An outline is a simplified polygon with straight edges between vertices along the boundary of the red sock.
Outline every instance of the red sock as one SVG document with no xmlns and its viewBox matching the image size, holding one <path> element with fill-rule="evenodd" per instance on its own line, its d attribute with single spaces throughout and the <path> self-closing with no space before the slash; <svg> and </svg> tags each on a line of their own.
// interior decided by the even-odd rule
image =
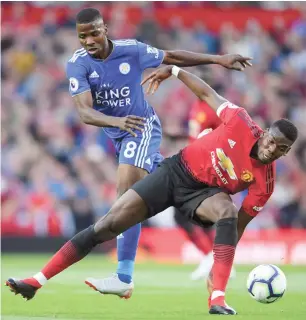
<svg viewBox="0 0 306 320">
<path fill-rule="evenodd" d="M 214 255 L 214 262 L 212 270 L 213 274 L 213 285 L 212 304 L 224 305 L 224 294 L 214 297 L 214 292 L 218 291 L 223 293 L 225 292 L 228 281 L 232 267 L 235 253 L 236 246 L 231 245 L 215 244 L 213 249 Z"/>
<path fill-rule="evenodd" d="M 210 238 L 204 231 L 197 227 L 194 227 L 190 233 L 188 234 L 191 241 L 195 244 L 198 249 L 206 255 L 211 252 L 212 248 L 212 241 Z"/>
<path fill-rule="evenodd" d="M 51 259 L 39 273 L 30 278 L 23 280 L 32 285 L 37 286 L 37 282 L 41 285 L 45 284 L 47 281 L 49 279 L 60 273 L 67 268 L 78 261 L 84 258 L 97 244 L 103 242 L 96 239 L 94 230 L 94 226 L 92 225 L 78 233 L 61 248 Z M 108 237 L 112 235 L 107 234 Z"/>
<path fill-rule="evenodd" d="M 32 286 L 37 288 L 41 288 L 44 283 L 49 279 L 61 272 L 68 267 L 78 261 L 82 258 L 77 252 L 76 248 L 71 241 L 68 241 L 51 259 L 39 273 L 30 278 L 23 279 L 23 283 L 24 282 Z"/>
<path fill-rule="evenodd" d="M 76 249 L 76 248 L 71 241 L 68 241 L 51 259 L 45 266 L 41 271 L 46 278 L 49 279 L 53 277 L 61 272 L 76 262 L 82 259 L 83 257 L 79 255 Z"/>
</svg>

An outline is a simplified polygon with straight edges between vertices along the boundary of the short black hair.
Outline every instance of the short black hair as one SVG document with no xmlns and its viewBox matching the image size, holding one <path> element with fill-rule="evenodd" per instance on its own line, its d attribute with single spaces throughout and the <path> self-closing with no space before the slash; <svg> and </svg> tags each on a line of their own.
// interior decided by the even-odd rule
<svg viewBox="0 0 306 320">
<path fill-rule="evenodd" d="M 298 135 L 298 130 L 297 128 L 290 120 L 286 119 L 283 118 L 272 123 L 271 128 L 275 127 L 279 129 L 279 131 L 283 133 L 286 138 L 293 142 L 297 139 Z"/>
<path fill-rule="evenodd" d="M 102 16 L 98 10 L 94 8 L 85 8 L 78 13 L 76 17 L 76 23 L 79 24 L 85 24 L 90 23 L 96 20 L 101 19 L 103 20 Z"/>
</svg>

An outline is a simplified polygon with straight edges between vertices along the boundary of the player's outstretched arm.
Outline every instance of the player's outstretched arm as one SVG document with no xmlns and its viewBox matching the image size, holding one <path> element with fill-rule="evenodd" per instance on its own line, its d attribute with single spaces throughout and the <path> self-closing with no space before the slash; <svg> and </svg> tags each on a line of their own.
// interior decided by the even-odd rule
<svg viewBox="0 0 306 320">
<path fill-rule="evenodd" d="M 250 62 L 251 58 L 242 56 L 238 54 L 213 55 L 196 53 L 182 50 L 177 50 L 173 51 L 165 51 L 165 56 L 162 64 L 172 65 L 176 65 L 180 67 L 187 67 L 200 65 L 213 64 L 217 64 L 229 69 L 237 70 L 238 71 L 242 71 L 248 66 L 253 66 Z"/>
<path fill-rule="evenodd" d="M 92 108 L 93 102 L 90 90 L 73 97 L 80 117 L 82 121 L 86 124 L 92 125 L 100 127 L 117 127 L 123 130 L 128 132 L 132 135 L 136 137 L 137 135 L 133 130 L 143 131 L 143 127 L 146 119 L 138 116 L 130 115 L 123 117 L 116 117 L 108 116 Z"/>
<path fill-rule="evenodd" d="M 153 94 L 158 88 L 161 82 L 165 80 L 173 75 L 179 79 L 202 101 L 206 101 L 209 106 L 216 111 L 222 103 L 226 102 L 227 100 L 221 96 L 212 88 L 205 82 L 198 77 L 186 71 L 175 66 L 167 66 L 157 70 L 153 72 L 142 81 L 142 85 L 149 81 L 149 85 L 147 89 L 147 94 Z"/>
<path fill-rule="evenodd" d="M 238 213 L 238 223 L 237 227 L 238 233 L 238 242 L 239 242 L 242 236 L 247 225 L 251 222 L 254 217 L 249 215 L 249 214 L 245 212 L 243 208 L 241 207 Z"/>
</svg>

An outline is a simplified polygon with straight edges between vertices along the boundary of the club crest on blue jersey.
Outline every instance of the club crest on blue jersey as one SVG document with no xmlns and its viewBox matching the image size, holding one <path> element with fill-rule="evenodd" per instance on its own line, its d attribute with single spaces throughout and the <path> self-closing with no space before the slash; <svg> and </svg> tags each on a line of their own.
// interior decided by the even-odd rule
<svg viewBox="0 0 306 320">
<path fill-rule="evenodd" d="M 127 63 L 121 63 L 119 67 L 120 72 L 125 75 L 129 73 L 130 71 L 130 65 Z"/>
</svg>

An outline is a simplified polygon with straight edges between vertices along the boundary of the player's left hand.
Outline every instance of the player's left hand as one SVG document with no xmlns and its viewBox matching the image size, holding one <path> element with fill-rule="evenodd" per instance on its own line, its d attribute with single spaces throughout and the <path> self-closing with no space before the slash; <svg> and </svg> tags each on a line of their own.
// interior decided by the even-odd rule
<svg viewBox="0 0 306 320">
<path fill-rule="evenodd" d="M 147 82 L 149 82 L 149 85 L 146 91 L 147 94 L 153 94 L 158 88 L 161 82 L 165 80 L 170 77 L 171 77 L 172 73 L 172 65 L 168 65 L 170 66 L 163 67 L 153 72 L 144 79 L 141 83 L 141 85 L 143 85 Z"/>
<path fill-rule="evenodd" d="M 227 54 L 220 56 L 218 60 L 218 64 L 228 69 L 234 69 L 232 70 L 242 71 L 248 66 L 252 66 L 252 65 L 250 61 L 251 60 L 253 59 L 249 57 L 245 57 L 238 54 Z"/>
</svg>

